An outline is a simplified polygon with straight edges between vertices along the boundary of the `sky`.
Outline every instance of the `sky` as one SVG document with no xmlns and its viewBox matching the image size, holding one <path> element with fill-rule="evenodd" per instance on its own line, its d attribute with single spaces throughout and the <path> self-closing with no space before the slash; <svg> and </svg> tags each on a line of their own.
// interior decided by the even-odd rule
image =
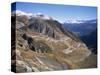
<svg viewBox="0 0 100 75">
<path fill-rule="evenodd" d="M 60 22 L 66 22 L 66 21 L 71 19 L 80 20 L 88 20 L 97 19 L 97 8 L 95 7 L 84 6 L 68 5 L 54 4 L 50 4 L 36 3 L 32 3 L 22 2 L 18 2 L 16 3 L 16 7 L 15 9 L 15 4 L 12 4 L 12 10 L 19 10 L 29 13 L 40 13 L 45 14 L 53 18 L 54 19 L 59 21 Z"/>
</svg>

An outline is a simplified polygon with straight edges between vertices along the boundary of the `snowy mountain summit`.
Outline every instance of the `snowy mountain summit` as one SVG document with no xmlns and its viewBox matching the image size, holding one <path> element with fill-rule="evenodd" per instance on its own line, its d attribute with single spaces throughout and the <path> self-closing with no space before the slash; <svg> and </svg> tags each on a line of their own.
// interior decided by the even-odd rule
<svg viewBox="0 0 100 75">
<path fill-rule="evenodd" d="M 28 17 L 29 18 L 36 18 L 46 20 L 48 20 L 53 19 L 49 16 L 41 13 L 28 13 L 23 11 L 17 10 L 15 11 L 13 11 L 12 14 L 17 14 L 17 16 L 23 16 L 24 15 Z"/>
<path fill-rule="evenodd" d="M 68 23 L 72 24 L 76 23 L 77 24 L 84 23 L 84 21 L 82 20 L 73 19 L 69 19 L 65 22 Z"/>
</svg>

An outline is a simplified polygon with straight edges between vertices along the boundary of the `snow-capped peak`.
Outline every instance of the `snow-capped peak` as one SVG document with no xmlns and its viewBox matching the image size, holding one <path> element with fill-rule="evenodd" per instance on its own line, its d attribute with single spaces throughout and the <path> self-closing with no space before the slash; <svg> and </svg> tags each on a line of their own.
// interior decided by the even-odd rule
<svg viewBox="0 0 100 75">
<path fill-rule="evenodd" d="M 28 13 L 18 10 L 14 11 L 11 13 L 15 13 L 19 16 L 23 15 L 28 16 L 28 17 L 34 15 L 32 13 Z"/>
<path fill-rule="evenodd" d="M 67 19 L 66 22 L 63 23 L 75 24 L 75 25 L 83 23 L 97 23 L 97 19 L 88 20 L 84 20 L 80 19 L 82 20 L 78 19 L 79 20 L 73 19 Z"/>
<path fill-rule="evenodd" d="M 34 17 L 41 19 L 48 20 L 52 19 L 50 16 L 42 14 L 43 13 L 37 13 L 33 15 L 35 16 Z"/>
<path fill-rule="evenodd" d="M 78 23 L 83 23 L 85 21 L 73 19 L 69 19 L 65 22 L 68 23 L 73 23 L 71 24 L 75 23 L 80 24 Z"/>
<path fill-rule="evenodd" d="M 53 19 L 47 15 L 45 15 L 41 13 L 28 13 L 18 10 L 15 11 L 11 12 L 14 13 L 18 15 L 19 16 L 24 15 L 28 17 L 29 18 L 37 18 L 47 20 Z"/>
</svg>

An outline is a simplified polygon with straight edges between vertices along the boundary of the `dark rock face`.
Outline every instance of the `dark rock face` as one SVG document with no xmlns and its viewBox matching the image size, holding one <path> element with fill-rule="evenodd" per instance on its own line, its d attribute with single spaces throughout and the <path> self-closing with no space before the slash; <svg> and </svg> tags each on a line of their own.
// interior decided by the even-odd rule
<svg viewBox="0 0 100 75">
<path fill-rule="evenodd" d="M 30 37 L 29 37 L 25 34 L 23 34 L 22 38 L 27 41 L 28 45 L 31 50 L 35 51 L 35 48 L 33 43 L 33 39 Z"/>
<path fill-rule="evenodd" d="M 96 54 L 97 54 L 97 29 L 95 29 L 95 30 L 91 32 L 91 33 L 80 37 L 83 42 L 86 43 L 86 44 L 91 51 Z"/>
</svg>

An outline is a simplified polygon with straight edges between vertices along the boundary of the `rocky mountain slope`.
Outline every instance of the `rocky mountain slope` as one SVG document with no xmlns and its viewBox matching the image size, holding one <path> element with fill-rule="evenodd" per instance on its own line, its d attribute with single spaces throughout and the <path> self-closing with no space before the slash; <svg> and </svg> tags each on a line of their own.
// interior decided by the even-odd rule
<svg viewBox="0 0 100 75">
<path fill-rule="evenodd" d="M 66 32 L 62 27 L 62 26 L 59 22 L 52 19 L 47 19 L 37 18 L 33 17 L 29 18 L 25 15 L 20 15 L 20 16 L 16 14 L 12 14 L 11 19 L 12 17 L 12 52 L 11 56 L 12 60 L 12 71 L 20 73 L 21 72 L 30 72 L 47 71 L 63 70 L 74 69 L 92 68 L 98 67 L 97 66 L 96 57 L 97 56 L 91 53 L 91 52 L 81 40 L 71 32 L 66 30 Z M 16 29 L 15 33 L 14 34 L 14 29 Z M 15 36 L 17 37 L 14 37 Z"/>
</svg>

